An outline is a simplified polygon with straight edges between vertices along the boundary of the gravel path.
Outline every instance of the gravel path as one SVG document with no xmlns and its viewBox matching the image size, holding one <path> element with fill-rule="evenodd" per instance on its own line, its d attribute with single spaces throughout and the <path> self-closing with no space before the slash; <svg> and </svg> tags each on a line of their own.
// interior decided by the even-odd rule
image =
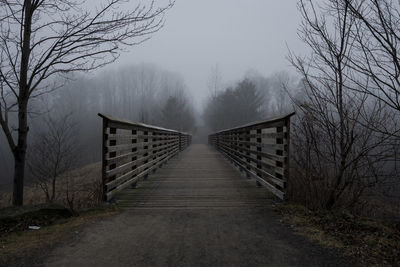
<svg viewBox="0 0 400 267">
<path fill-rule="evenodd" d="M 254 181 L 243 177 L 225 161 L 219 153 L 204 145 L 193 145 L 170 161 L 139 188 L 126 190 L 118 198 L 118 203 L 127 209 L 121 215 L 92 224 L 84 229 L 74 238 L 51 251 L 45 259 L 45 266 L 203 266 L 344 266 L 349 265 L 333 251 L 314 245 L 294 234 L 286 227 L 280 224 L 276 216 L 266 208 L 271 202 L 265 188 L 257 188 Z"/>
</svg>

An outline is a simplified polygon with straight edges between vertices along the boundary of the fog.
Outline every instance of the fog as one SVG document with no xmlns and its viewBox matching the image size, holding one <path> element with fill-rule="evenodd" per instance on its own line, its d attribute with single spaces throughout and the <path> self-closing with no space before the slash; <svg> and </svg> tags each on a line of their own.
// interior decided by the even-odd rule
<svg viewBox="0 0 400 267">
<path fill-rule="evenodd" d="M 207 97 L 211 94 L 208 86 L 212 70 L 217 67 L 220 74 L 221 84 L 220 89 L 233 84 L 245 76 L 249 71 L 256 72 L 262 75 L 268 75 L 281 70 L 288 69 L 288 62 L 285 58 L 288 50 L 287 46 L 301 51 L 304 47 L 299 40 L 296 33 L 300 19 L 295 1 L 271 1 L 257 0 L 249 2 L 245 1 L 230 1 L 226 0 L 218 1 L 207 0 L 203 1 L 185 0 L 178 0 L 171 9 L 166 12 L 163 28 L 151 36 L 151 38 L 142 44 L 127 48 L 120 56 L 118 60 L 104 68 L 83 74 L 88 79 L 96 80 L 103 73 L 129 68 L 133 65 L 151 64 L 159 68 L 181 76 L 191 103 L 197 112 L 198 124 L 202 119 L 201 113 Z M 2 131 L 1 154 L 1 180 L 11 185 L 11 180 L 6 178 L 11 176 L 12 164 L 11 155 Z M 35 100 L 39 113 L 45 112 L 51 109 L 49 102 L 55 102 L 45 97 L 43 102 Z M 94 10 L 99 6 L 99 2 L 93 0 L 88 2 L 84 5 Z M 134 7 L 139 1 L 130 1 L 125 7 Z M 168 1 L 156 1 L 156 5 L 162 7 Z M 94 115 L 103 110 L 89 110 Z M 126 118 L 133 118 L 138 117 L 127 113 Z M 108 90 L 114 90 L 110 83 Z M 67 81 L 65 88 L 70 88 Z"/>
<path fill-rule="evenodd" d="M 166 16 L 166 22 L 164 28 L 144 44 L 133 48 L 120 59 L 115 65 L 122 65 L 130 63 L 153 63 L 165 69 L 178 72 L 182 74 L 195 100 L 196 107 L 199 111 L 208 92 L 207 85 L 210 75 L 211 69 L 218 64 L 221 74 L 223 84 L 229 84 L 243 77 L 248 70 L 255 70 L 264 75 L 270 75 L 277 71 L 290 69 L 289 64 L 286 58 L 289 49 L 302 53 L 307 50 L 305 46 L 298 38 L 297 31 L 299 27 L 300 19 L 296 1 L 281 1 L 259 0 L 246 1 L 212 0 L 197 1 L 193 0 L 178 0 Z"/>
<path fill-rule="evenodd" d="M 79 168 L 101 160 L 101 121 L 96 113 L 104 113 L 120 118 L 159 126 L 193 134 L 193 141 L 205 143 L 209 133 L 297 111 L 292 123 L 292 151 L 288 157 L 295 162 L 291 167 L 296 175 L 291 181 L 292 198 L 312 208 L 332 208 L 336 205 L 357 207 L 361 198 L 370 194 L 398 202 L 400 187 L 399 169 L 400 125 L 400 76 L 398 72 L 400 53 L 400 29 L 394 21 L 400 21 L 399 4 L 385 0 L 385 7 L 360 3 L 367 14 L 358 14 L 356 9 L 338 0 L 280 1 L 262 0 L 242 1 L 220 0 L 176 0 L 173 5 L 167 0 L 155 1 L 154 10 L 151 1 L 112 1 L 109 3 L 122 5 L 122 10 L 136 10 L 127 19 L 113 9 L 93 25 L 88 18 L 103 8 L 97 0 L 88 0 L 81 6 L 93 12 L 85 15 L 78 9 L 65 10 L 50 4 L 41 7 L 45 11 L 34 18 L 33 48 L 25 76 L 32 76 L 33 85 L 38 81 L 38 87 L 20 82 L 21 56 L 21 35 L 17 32 L 18 21 L 10 23 L 11 17 L 6 11 L 0 9 L 0 93 L 0 117 L 3 130 L 0 135 L 0 188 L 9 190 L 12 186 L 14 160 L 21 163 L 16 169 L 24 171 L 25 157 L 28 163 L 47 160 L 50 153 L 43 145 L 47 133 L 60 134 L 74 124 L 78 130 L 69 132 L 77 141 L 68 140 L 79 153 L 79 161 L 73 168 Z M 81 30 L 66 38 L 61 35 L 68 27 Z M 20 171 L 18 188 L 23 188 L 24 173 Z M 31 174 L 34 166 L 26 172 L 26 181 L 33 181 Z M 35 146 L 45 159 L 35 158 Z M 7 143 L 6 137 L 19 141 L 17 145 Z M 81 19 L 86 28 L 69 18 Z M 382 12 L 395 19 L 386 22 Z M 379 36 L 392 35 L 382 41 Z M 145 7 L 135 9 L 139 2 Z M 18 95 L 26 89 L 29 94 Z M 9 148 L 14 146 L 14 157 Z M 24 5 L 16 1 L 15 7 Z M 55 17 L 43 16 L 47 12 Z M 370 20 L 373 26 L 365 24 Z M 379 58 L 373 51 L 379 51 Z"/>
</svg>

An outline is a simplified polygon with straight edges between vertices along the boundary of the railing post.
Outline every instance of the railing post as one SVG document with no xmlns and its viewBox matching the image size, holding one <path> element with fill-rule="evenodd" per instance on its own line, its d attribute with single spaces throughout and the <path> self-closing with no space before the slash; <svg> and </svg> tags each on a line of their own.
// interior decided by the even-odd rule
<svg viewBox="0 0 400 267">
<path fill-rule="evenodd" d="M 236 131 L 234 133 L 234 144 L 233 142 L 234 147 L 233 148 L 235 152 L 235 156 L 239 159 L 240 158 L 239 145 L 239 133 L 240 132 Z M 240 170 L 240 166 L 236 163 L 236 166 L 239 167 L 239 171 Z"/>
<path fill-rule="evenodd" d="M 103 119 L 103 154 L 102 158 L 103 158 L 102 162 L 103 168 L 102 166 L 103 177 L 102 181 L 103 185 L 103 200 L 108 201 L 107 192 L 108 191 L 107 184 L 111 181 L 115 180 L 115 175 L 108 177 L 107 172 L 107 160 L 110 159 L 115 158 L 117 154 L 116 151 L 109 151 L 109 148 L 117 145 L 116 140 L 110 140 L 109 135 L 114 134 L 116 134 L 116 128 L 109 128 L 108 121 L 109 120 Z M 117 164 L 113 163 L 108 166 L 108 171 L 112 170 L 116 168 L 116 165 Z M 109 134 L 107 134 L 107 129 L 109 129 Z M 107 144 L 108 141 L 108 146 Z"/>
<path fill-rule="evenodd" d="M 256 151 L 259 153 L 262 151 L 262 129 L 257 129 L 255 134 L 255 138 L 257 146 L 256 147 Z M 262 170 L 262 166 L 260 162 L 261 162 L 262 158 L 260 155 L 260 154 L 256 154 L 257 164 L 257 169 Z M 256 185 L 257 187 L 261 187 L 262 186 L 261 184 L 257 179 L 256 181 Z M 259 173 L 256 174 L 261 177 L 263 176 L 260 171 Z"/>
<path fill-rule="evenodd" d="M 249 158 L 250 156 L 251 147 L 250 142 L 251 144 L 251 140 L 250 136 L 251 132 L 250 130 L 246 130 L 246 137 L 245 139 L 247 143 L 246 148 L 248 151 L 246 153 L 246 166 L 245 166 L 247 171 L 246 172 L 246 176 L 249 180 L 251 177 L 249 173 L 251 170 L 250 166 L 251 162 Z"/>
<path fill-rule="evenodd" d="M 237 146 L 239 146 L 238 150 L 240 154 L 239 159 L 243 160 L 244 162 L 245 158 L 243 156 L 244 151 L 243 150 L 243 143 L 244 139 L 243 137 L 244 133 L 243 130 L 239 130 L 238 133 L 239 134 L 238 141 L 239 145 Z M 239 168 L 241 172 L 245 172 L 244 168 L 240 166 Z M 247 177 L 247 174 L 246 175 Z"/>
<path fill-rule="evenodd" d="M 149 147 L 149 143 L 148 145 L 149 141 L 148 136 L 149 134 L 148 129 L 144 129 L 146 130 L 143 132 L 144 137 L 143 142 L 144 142 L 144 146 L 143 147 L 146 152 L 143 156 L 146 157 L 150 156 L 149 155 L 148 149 Z M 148 177 L 148 173 L 146 173 L 143 178 L 145 181 Z M 144 162 L 144 164 L 147 164 L 149 162 L 147 157 L 147 159 Z M 145 167 L 145 170 L 149 169 L 147 168 L 149 167 Z"/>
<path fill-rule="evenodd" d="M 164 134 L 160 133 L 158 133 L 158 138 L 157 138 L 159 142 L 159 145 L 157 146 L 161 147 L 164 146 L 165 143 L 163 142 L 165 141 L 164 138 Z M 163 164 L 162 162 L 160 163 L 158 168 L 162 168 Z M 162 158 L 164 154 L 163 152 L 159 157 Z M 157 150 L 159 152 L 160 152 L 158 148 Z"/>
<path fill-rule="evenodd" d="M 102 197 L 103 201 L 107 201 L 107 194 L 106 196 L 107 188 L 106 184 L 107 182 L 106 178 L 107 165 L 106 161 L 107 145 L 107 120 L 108 119 L 104 118 L 102 120 L 102 183 L 103 193 Z"/>
<path fill-rule="evenodd" d="M 290 178 L 290 117 L 288 117 L 285 121 L 286 131 L 284 134 L 284 140 L 286 140 L 286 143 L 284 149 L 286 153 L 286 156 L 284 160 L 284 174 L 283 185 L 285 189 L 287 185 L 287 182 Z M 282 199 L 285 200 L 285 199 L 286 198 Z"/>
<path fill-rule="evenodd" d="M 179 140 L 179 151 L 182 151 L 183 150 L 182 145 L 182 134 L 180 133 L 178 134 Z"/>
<path fill-rule="evenodd" d="M 283 175 L 277 172 L 275 172 L 275 176 L 280 179 L 284 180 L 285 178 L 285 168 L 286 170 L 285 166 L 286 156 L 285 158 L 286 151 L 285 153 L 285 148 L 281 149 L 277 149 L 276 151 L 276 155 L 281 157 L 285 157 L 284 161 L 276 161 L 276 167 L 281 168 L 283 168 L 284 172 L 284 174 Z M 283 145 L 284 145 L 284 128 L 285 122 L 283 125 L 276 128 L 277 136 L 276 140 L 276 144 Z M 275 187 L 279 188 L 276 186 L 275 186 Z"/>
<path fill-rule="evenodd" d="M 155 142 L 155 136 L 154 138 L 155 133 L 153 130 L 151 133 L 151 139 L 150 137 L 151 143 L 150 148 L 151 150 L 152 158 L 151 158 L 153 162 L 157 157 L 157 155 L 155 151 L 156 151 L 157 146 Z M 156 171 L 155 167 L 154 169 L 153 167 L 152 173 L 155 173 Z"/>
<path fill-rule="evenodd" d="M 110 159 L 113 158 L 115 158 L 117 156 L 117 152 L 115 151 L 113 151 L 108 153 Z M 109 140 L 109 147 L 112 147 L 117 145 L 117 140 Z M 115 134 L 117 133 L 117 129 L 115 128 L 109 128 L 109 132 L 111 136 L 111 134 Z M 115 169 L 116 167 L 116 163 L 114 163 L 109 166 L 109 170 Z M 110 177 L 109 181 L 111 181 L 115 179 L 115 176 L 111 176 L 113 177 Z"/>
<path fill-rule="evenodd" d="M 132 144 L 136 144 L 137 142 L 137 130 L 131 130 L 132 138 L 131 137 L 131 142 Z M 131 161 L 133 162 L 137 160 L 137 156 L 136 155 L 132 157 L 131 156 Z M 137 152 L 137 148 L 135 147 L 134 147 L 131 149 L 132 153 Z M 131 187 L 134 188 L 136 188 L 137 182 L 134 182 Z M 135 165 L 131 167 L 132 171 L 136 169 L 138 167 Z M 138 174 L 136 174 L 132 176 L 132 178 L 137 175 Z"/>
</svg>

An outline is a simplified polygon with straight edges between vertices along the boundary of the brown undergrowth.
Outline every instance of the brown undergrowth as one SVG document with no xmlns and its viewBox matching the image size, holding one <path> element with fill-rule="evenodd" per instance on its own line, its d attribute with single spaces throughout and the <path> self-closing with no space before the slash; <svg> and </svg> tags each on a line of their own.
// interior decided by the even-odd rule
<svg viewBox="0 0 400 267">
<path fill-rule="evenodd" d="M 63 205 L 69 208 L 68 199 L 73 199 L 74 209 L 78 210 L 87 208 L 96 207 L 101 201 L 101 163 L 97 162 L 79 168 L 57 178 L 56 187 L 56 197 L 54 201 L 55 204 Z M 28 206 L 41 204 L 46 202 L 45 194 L 38 184 L 33 183 L 33 184 L 25 186 L 24 191 L 24 205 L 28 205 Z M 12 192 L 0 192 L 0 208 L 9 207 L 12 203 Z"/>
<path fill-rule="evenodd" d="M 0 266 L 25 266 L 40 265 L 40 260 L 52 246 L 65 239 L 79 233 L 80 227 L 95 220 L 114 215 L 121 211 L 116 207 L 102 204 L 101 185 L 101 165 L 97 162 L 72 171 L 57 178 L 56 187 L 56 197 L 53 203 L 46 203 L 46 198 L 44 193 L 38 184 L 27 185 L 24 190 L 24 206 L 20 207 L 15 207 L 11 206 L 12 192 L 0 192 Z M 29 230 L 29 226 L 39 226 L 40 230 Z"/>
<path fill-rule="evenodd" d="M 28 211 L 7 216 L 0 218 L 1 231 L 0 235 L 0 266 L 24 266 L 41 265 L 40 261 L 52 247 L 69 238 L 74 235 L 79 235 L 81 227 L 97 220 L 119 214 L 121 210 L 115 206 L 109 205 L 81 212 L 79 216 L 70 216 L 60 209 L 49 208 L 48 207 L 36 209 L 31 207 Z M 7 220 L 16 220 L 19 227 L 7 228 Z M 42 226 L 39 230 L 28 230 L 27 224 L 38 224 Z M 57 210 L 57 212 L 48 212 L 51 209 Z"/>
<path fill-rule="evenodd" d="M 339 250 L 346 256 L 353 260 L 355 264 L 362 266 L 400 266 L 400 222 L 379 220 L 354 215 L 344 210 L 326 211 L 311 211 L 300 205 L 288 204 L 276 204 L 273 209 L 282 216 L 282 221 L 291 227 L 298 234 L 304 236 L 310 240 L 321 245 Z"/>
</svg>

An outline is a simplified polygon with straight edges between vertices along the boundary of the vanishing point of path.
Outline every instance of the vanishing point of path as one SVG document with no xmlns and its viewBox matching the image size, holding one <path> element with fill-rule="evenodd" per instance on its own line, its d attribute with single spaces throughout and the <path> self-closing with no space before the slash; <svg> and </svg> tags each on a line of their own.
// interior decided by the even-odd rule
<svg viewBox="0 0 400 267">
<path fill-rule="evenodd" d="M 265 207 L 271 203 L 265 188 L 256 188 L 254 180 L 247 180 L 226 161 L 220 153 L 205 145 L 193 145 L 167 163 L 137 189 L 129 189 L 118 195 L 119 203 L 127 209 L 118 216 L 100 221 L 85 227 L 81 233 L 66 243 L 54 249 L 45 260 L 45 265 L 50 266 L 206 266 L 342 266 L 347 264 L 332 251 L 312 244 L 295 235 L 287 228 L 280 224 L 276 216 Z"/>
</svg>

